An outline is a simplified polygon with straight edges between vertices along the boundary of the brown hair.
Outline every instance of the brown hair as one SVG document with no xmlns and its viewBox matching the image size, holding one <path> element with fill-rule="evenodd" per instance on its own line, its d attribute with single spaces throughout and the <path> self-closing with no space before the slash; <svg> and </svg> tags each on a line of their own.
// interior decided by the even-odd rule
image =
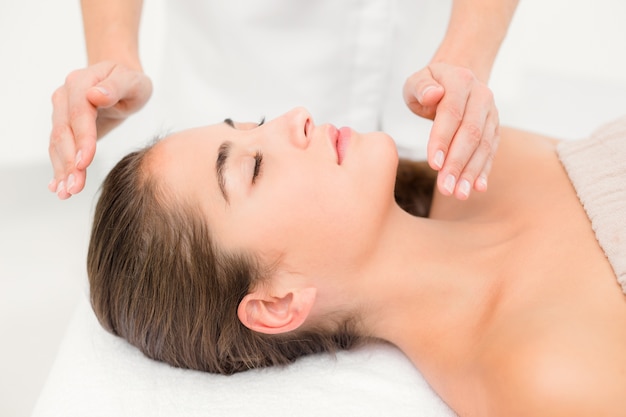
<svg viewBox="0 0 626 417">
<path fill-rule="evenodd" d="M 429 217 L 432 200 L 436 181 L 437 172 L 431 169 L 425 161 L 414 161 L 406 159 L 400 159 L 398 165 L 394 193 L 395 199 L 399 206 L 409 213 L 421 217 Z"/>
<path fill-rule="evenodd" d="M 245 327 L 237 317 L 238 304 L 260 279 L 263 269 L 252 256 L 222 252 L 211 238 L 209 228 L 198 210 L 190 204 L 163 198 L 165 193 L 153 176 L 149 176 L 145 166 L 151 147 L 125 156 L 108 175 L 103 184 L 95 212 L 87 259 L 91 302 L 96 315 L 106 330 L 125 339 L 149 357 L 179 367 L 228 374 L 259 367 L 287 364 L 304 355 L 350 348 L 364 340 L 355 332 L 355 318 L 342 318 L 333 323 L 277 335 L 260 334 Z M 402 175 L 405 192 L 421 198 L 405 198 L 408 211 L 423 215 L 428 212 L 433 182 L 424 182 L 418 194 L 410 186 L 415 183 L 419 165 L 414 165 L 411 174 Z"/>
</svg>

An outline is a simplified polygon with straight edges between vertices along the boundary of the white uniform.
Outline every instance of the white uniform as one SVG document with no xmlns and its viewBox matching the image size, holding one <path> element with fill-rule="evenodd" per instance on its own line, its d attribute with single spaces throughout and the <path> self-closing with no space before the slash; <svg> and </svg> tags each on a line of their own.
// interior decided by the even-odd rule
<svg viewBox="0 0 626 417">
<path fill-rule="evenodd" d="M 416 155 L 423 155 L 431 123 L 411 113 L 402 100 L 402 87 L 407 77 L 425 66 L 434 53 L 445 32 L 451 4 L 448 0 L 170 0 L 166 7 L 165 61 L 160 85 L 155 91 L 155 100 L 160 101 L 162 124 L 175 129 L 216 122 L 228 117 L 238 121 L 256 121 L 265 116 L 270 119 L 298 106 L 304 106 L 311 112 L 316 123 L 330 122 L 338 126 L 348 126 L 360 131 L 384 130 L 392 134 L 400 148 L 422 148 Z"/>
</svg>

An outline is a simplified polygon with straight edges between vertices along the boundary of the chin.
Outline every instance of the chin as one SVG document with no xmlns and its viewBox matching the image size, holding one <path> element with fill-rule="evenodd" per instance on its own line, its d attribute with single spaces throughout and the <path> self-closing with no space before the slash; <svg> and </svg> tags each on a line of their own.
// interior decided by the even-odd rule
<svg viewBox="0 0 626 417">
<path fill-rule="evenodd" d="M 388 170 L 388 174 L 392 176 L 394 183 L 399 159 L 397 147 L 395 141 L 387 133 L 381 132 L 373 132 L 366 135 L 368 141 L 371 141 L 377 155 L 377 164 L 381 165 L 381 170 L 386 171 Z"/>
<path fill-rule="evenodd" d="M 364 138 L 368 143 L 367 161 L 363 161 L 369 172 L 367 174 L 370 179 L 369 184 L 370 192 L 374 192 L 378 195 L 371 197 L 377 200 L 385 199 L 394 202 L 394 191 L 399 158 L 396 144 L 392 138 L 387 134 L 382 132 L 374 132 L 366 135 Z"/>
</svg>

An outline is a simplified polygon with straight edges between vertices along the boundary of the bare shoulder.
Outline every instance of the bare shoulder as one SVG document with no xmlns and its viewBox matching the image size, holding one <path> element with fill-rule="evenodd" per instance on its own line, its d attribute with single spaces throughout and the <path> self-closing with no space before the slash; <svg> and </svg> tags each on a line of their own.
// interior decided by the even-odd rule
<svg viewBox="0 0 626 417">
<path fill-rule="evenodd" d="M 485 386 L 489 401 L 489 415 L 500 416 L 604 416 L 611 417 L 624 416 L 626 412 L 626 357 L 623 344 L 607 343 L 609 340 L 599 340 L 595 343 L 585 339 L 584 334 L 573 338 L 561 338 L 558 344 L 553 340 L 528 343 L 501 353 L 485 378 Z"/>
<path fill-rule="evenodd" d="M 527 163 L 548 157 L 552 158 L 556 157 L 555 150 L 559 141 L 551 137 L 531 132 L 508 127 L 501 127 L 501 139 L 494 163 L 499 163 L 501 165 L 508 166 L 512 163 L 519 163 L 526 166 L 526 171 L 528 171 Z"/>
<path fill-rule="evenodd" d="M 545 181 L 557 176 L 562 169 L 557 157 L 556 150 L 557 140 L 549 137 L 517 129 L 501 127 L 501 137 L 488 180 L 489 185 L 487 193 L 472 192 L 469 199 L 465 201 L 445 197 L 436 190 L 434 194 L 432 218 L 451 220 L 480 216 L 494 217 L 494 210 L 496 216 L 500 214 L 510 215 L 512 206 L 519 210 L 520 201 L 527 201 L 528 194 L 535 196 L 541 192 L 535 185 L 539 184 L 545 189 L 553 183 Z M 548 194 L 552 190 L 545 190 Z"/>
</svg>

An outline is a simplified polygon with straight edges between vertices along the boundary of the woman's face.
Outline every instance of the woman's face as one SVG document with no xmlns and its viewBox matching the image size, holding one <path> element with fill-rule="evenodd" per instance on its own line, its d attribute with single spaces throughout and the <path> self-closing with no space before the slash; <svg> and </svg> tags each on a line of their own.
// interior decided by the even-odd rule
<svg viewBox="0 0 626 417">
<path fill-rule="evenodd" d="M 396 148 L 391 138 L 383 133 L 359 134 L 346 128 L 339 130 L 329 124 L 315 126 L 310 115 L 303 109 L 297 108 L 265 124 L 228 122 L 179 132 L 163 140 L 154 147 L 147 166 L 150 171 L 164 181 L 173 198 L 199 203 L 206 216 L 213 237 L 221 248 L 254 254 L 269 265 L 281 266 L 293 272 L 306 272 L 328 275 L 336 274 L 338 266 L 355 267 L 372 251 L 378 234 L 393 203 L 393 191 L 397 162 Z"/>
</svg>

